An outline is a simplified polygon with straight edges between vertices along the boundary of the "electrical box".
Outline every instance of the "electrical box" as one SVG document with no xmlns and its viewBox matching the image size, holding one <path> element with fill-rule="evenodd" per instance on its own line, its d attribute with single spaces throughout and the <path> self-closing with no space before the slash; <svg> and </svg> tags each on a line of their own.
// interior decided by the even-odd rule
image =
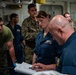
<svg viewBox="0 0 76 75">
<path fill-rule="evenodd" d="M 44 0 L 36 0 L 36 3 L 43 4 L 45 4 L 46 1 Z"/>
</svg>

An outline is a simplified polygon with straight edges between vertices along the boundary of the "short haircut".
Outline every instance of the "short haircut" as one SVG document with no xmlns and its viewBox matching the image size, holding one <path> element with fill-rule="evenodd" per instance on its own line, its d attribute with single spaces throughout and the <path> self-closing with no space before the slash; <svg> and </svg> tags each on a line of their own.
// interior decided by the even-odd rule
<svg viewBox="0 0 76 75">
<path fill-rule="evenodd" d="M 36 5 L 32 3 L 28 5 L 28 9 L 33 8 L 31 7 L 36 7 Z"/>
<path fill-rule="evenodd" d="M 51 15 L 49 14 L 47 14 L 50 19 L 51 17 Z"/>
<path fill-rule="evenodd" d="M 71 14 L 67 12 L 66 11 L 63 15 L 65 18 L 65 14 Z"/>
<path fill-rule="evenodd" d="M 1 16 L 0 18 L 0 22 L 3 21 Z"/>
<path fill-rule="evenodd" d="M 18 16 L 18 14 L 14 13 L 13 12 L 10 16 L 10 20 L 11 19 L 14 17 Z"/>
<path fill-rule="evenodd" d="M 43 18 L 48 16 L 48 14 L 44 11 L 39 11 L 36 17 L 39 18 Z"/>
</svg>

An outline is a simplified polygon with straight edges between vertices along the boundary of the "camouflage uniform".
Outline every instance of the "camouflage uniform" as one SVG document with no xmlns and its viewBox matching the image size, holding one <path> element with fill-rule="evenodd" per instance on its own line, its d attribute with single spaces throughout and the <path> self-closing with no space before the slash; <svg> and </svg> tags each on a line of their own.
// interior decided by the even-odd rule
<svg viewBox="0 0 76 75">
<path fill-rule="evenodd" d="M 71 20 L 70 24 L 74 29 L 74 22 L 72 21 Z"/>
<path fill-rule="evenodd" d="M 76 32 L 76 27 L 74 21 L 71 21 L 70 24 L 74 29 Z"/>
<path fill-rule="evenodd" d="M 26 45 L 25 54 L 25 61 L 28 63 L 32 63 L 33 49 L 35 45 L 34 41 L 35 43 L 35 37 L 36 35 L 39 31 L 39 27 L 38 23 L 34 20 L 33 21 L 31 17 L 29 17 L 25 19 L 22 24 L 22 34 L 25 38 Z"/>
<path fill-rule="evenodd" d="M 4 47 L 0 47 L 0 72 L 3 72 L 4 74 L 5 75 L 8 73 L 8 70 L 6 69 L 7 65 L 7 51 Z M 2 61 L 2 62 L 1 63 L 1 61 Z"/>
<path fill-rule="evenodd" d="M 8 66 L 7 61 L 7 53 L 8 51 L 6 47 L 6 42 L 11 41 L 9 40 L 13 40 L 14 37 L 13 36 L 11 31 L 10 30 L 10 29 L 3 25 L 3 29 L 1 34 L 0 32 L 0 73 L 3 73 L 3 75 L 7 75 L 8 70 L 7 67 L 8 69 L 7 64 Z"/>
</svg>

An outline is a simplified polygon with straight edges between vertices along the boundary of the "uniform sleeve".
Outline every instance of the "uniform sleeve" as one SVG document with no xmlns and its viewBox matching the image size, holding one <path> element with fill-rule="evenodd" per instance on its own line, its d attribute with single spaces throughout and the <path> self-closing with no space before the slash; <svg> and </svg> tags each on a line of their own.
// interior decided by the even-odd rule
<svg viewBox="0 0 76 75">
<path fill-rule="evenodd" d="M 28 31 L 28 27 L 26 19 L 25 19 L 22 24 L 22 35 L 25 39 L 26 34 Z"/>
<path fill-rule="evenodd" d="M 20 30 L 20 41 L 21 43 L 24 39 L 21 32 L 22 30 L 21 26 L 19 24 L 18 26 Z"/>
<path fill-rule="evenodd" d="M 37 40 L 41 32 L 39 32 L 35 37 L 35 48 L 32 50 L 36 53 L 37 48 L 38 48 L 37 44 Z"/>
<path fill-rule="evenodd" d="M 6 42 L 11 41 L 13 41 L 14 37 L 10 29 L 8 27 L 8 33 L 6 39 L 7 37 Z"/>
</svg>

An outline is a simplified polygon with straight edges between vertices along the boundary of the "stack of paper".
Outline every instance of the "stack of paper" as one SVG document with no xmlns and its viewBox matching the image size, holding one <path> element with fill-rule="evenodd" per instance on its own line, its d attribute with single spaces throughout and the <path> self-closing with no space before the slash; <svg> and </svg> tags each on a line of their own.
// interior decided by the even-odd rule
<svg viewBox="0 0 76 75">
<path fill-rule="evenodd" d="M 29 68 L 33 66 L 27 63 L 24 62 L 21 64 L 16 63 L 16 66 L 14 70 L 19 73 L 29 74 L 33 74 L 37 72 L 36 71 Z"/>
<path fill-rule="evenodd" d="M 44 71 L 38 72 L 32 75 L 69 75 L 67 74 L 62 74 L 56 71 L 52 70 L 47 70 L 49 71 Z"/>
<path fill-rule="evenodd" d="M 27 63 L 24 62 L 21 64 L 16 63 L 17 66 L 16 66 L 14 70 L 19 73 L 27 74 L 36 75 L 68 75 L 66 74 L 62 74 L 56 71 L 50 70 L 45 71 L 37 72 L 34 70 L 33 70 L 29 68 L 33 66 Z"/>
</svg>

